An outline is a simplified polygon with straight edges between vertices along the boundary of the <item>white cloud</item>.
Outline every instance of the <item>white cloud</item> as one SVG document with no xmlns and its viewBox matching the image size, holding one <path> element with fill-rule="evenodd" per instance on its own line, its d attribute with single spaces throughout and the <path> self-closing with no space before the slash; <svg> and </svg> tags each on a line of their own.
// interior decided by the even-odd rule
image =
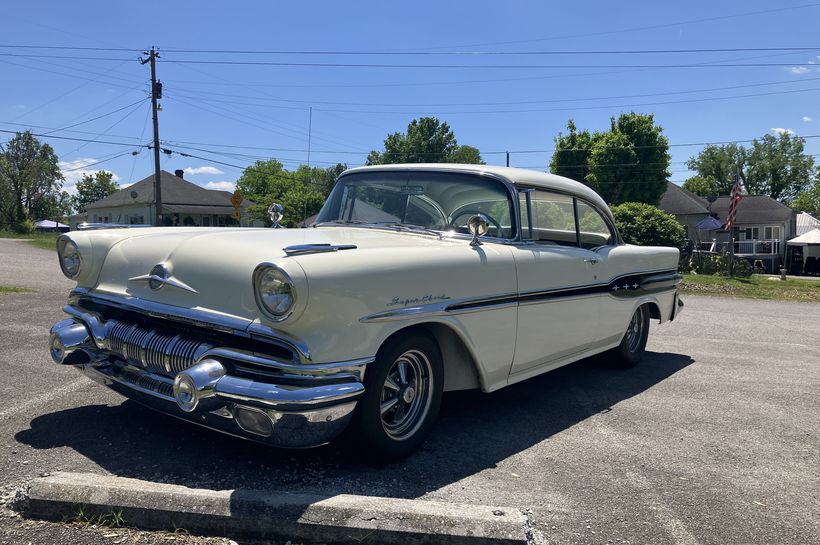
<svg viewBox="0 0 820 545">
<path fill-rule="evenodd" d="M 85 174 L 93 174 L 105 168 L 93 168 L 93 164 L 98 162 L 98 159 L 92 158 L 81 158 L 73 161 L 58 161 L 57 165 L 63 174 L 64 178 L 63 189 L 72 195 L 76 193 L 76 183 L 81 180 Z M 121 178 L 115 173 L 113 173 L 112 180 L 116 182 Z M 92 168 L 83 168 L 91 165 Z"/>
<path fill-rule="evenodd" d="M 803 122 L 812 122 L 813 120 L 813 118 L 808 116 L 803 116 L 802 119 Z"/>
<path fill-rule="evenodd" d="M 792 129 L 776 127 L 777 128 L 772 128 L 770 129 L 771 131 L 780 135 L 786 134 L 789 135 L 794 135 L 795 133 Z"/>
<path fill-rule="evenodd" d="M 184 168 L 184 173 L 194 175 L 201 174 L 216 175 L 223 174 L 224 172 L 215 167 L 209 166 L 203 166 L 199 167 L 188 167 Z"/>
<path fill-rule="evenodd" d="M 810 69 L 804 66 L 795 66 L 790 68 L 790 72 L 793 74 L 801 75 L 810 72 Z"/>
<path fill-rule="evenodd" d="M 215 190 L 228 191 L 232 192 L 235 191 L 235 182 L 225 181 L 213 181 L 203 185 L 207 189 L 211 189 Z"/>
</svg>

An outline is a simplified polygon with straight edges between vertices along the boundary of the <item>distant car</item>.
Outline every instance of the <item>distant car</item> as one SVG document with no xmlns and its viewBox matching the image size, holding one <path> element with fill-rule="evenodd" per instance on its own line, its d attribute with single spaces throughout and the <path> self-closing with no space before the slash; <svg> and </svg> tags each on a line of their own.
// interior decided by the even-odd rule
<svg viewBox="0 0 820 545">
<path fill-rule="evenodd" d="M 53 326 L 49 348 L 55 362 L 76 367 L 125 396 L 166 413 L 226 433 L 283 447 L 305 447 L 325 443 L 349 428 L 367 453 L 394 458 L 414 451 L 433 428 L 443 391 L 476 388 L 490 392 L 603 351 L 617 366 L 635 365 L 645 351 L 650 319 L 673 320 L 680 311 L 678 249 L 624 245 L 606 203 L 588 187 L 563 177 L 518 169 L 463 165 L 391 165 L 350 169 L 341 175 L 311 229 L 150 228 L 73 232 L 58 239 L 59 262 L 65 275 L 78 282 L 63 310 L 71 317 Z M 280 219 L 282 207 L 272 207 L 273 220 Z"/>
</svg>

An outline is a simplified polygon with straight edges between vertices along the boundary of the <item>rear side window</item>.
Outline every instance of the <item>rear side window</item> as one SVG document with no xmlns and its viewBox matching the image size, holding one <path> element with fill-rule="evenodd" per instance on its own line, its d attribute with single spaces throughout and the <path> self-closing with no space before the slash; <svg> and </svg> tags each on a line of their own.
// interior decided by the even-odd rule
<svg viewBox="0 0 820 545">
<path fill-rule="evenodd" d="M 608 225 L 597 209 L 582 201 L 577 201 L 578 222 L 580 233 L 580 246 L 587 249 L 612 244 L 614 240 L 612 233 Z"/>
<path fill-rule="evenodd" d="M 539 190 L 526 190 L 519 193 L 521 216 L 521 226 L 523 237 L 537 243 L 588 248 L 589 249 L 614 243 L 614 236 L 603 216 L 592 206 L 571 196 Z M 533 224 L 529 225 L 530 216 Z"/>
</svg>

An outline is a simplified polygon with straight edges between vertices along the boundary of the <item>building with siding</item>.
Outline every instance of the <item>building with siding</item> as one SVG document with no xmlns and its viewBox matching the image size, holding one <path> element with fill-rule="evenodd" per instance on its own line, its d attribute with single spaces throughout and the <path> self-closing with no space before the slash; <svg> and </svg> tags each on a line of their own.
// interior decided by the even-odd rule
<svg viewBox="0 0 820 545">
<path fill-rule="evenodd" d="M 162 207 L 165 225 L 216 226 L 247 226 L 262 227 L 263 223 L 249 218 L 247 210 L 253 203 L 245 198 L 240 206 L 240 218 L 237 222 L 232 216 L 234 209 L 231 200 L 232 193 L 226 191 L 210 190 L 185 180 L 183 170 L 178 170 L 173 174 L 162 170 L 161 175 Z M 72 216 L 71 221 L 71 228 L 84 221 L 92 223 L 147 224 L 153 225 L 156 213 L 154 193 L 154 178 L 153 174 L 96 202 L 87 205 L 85 214 Z"/>
</svg>

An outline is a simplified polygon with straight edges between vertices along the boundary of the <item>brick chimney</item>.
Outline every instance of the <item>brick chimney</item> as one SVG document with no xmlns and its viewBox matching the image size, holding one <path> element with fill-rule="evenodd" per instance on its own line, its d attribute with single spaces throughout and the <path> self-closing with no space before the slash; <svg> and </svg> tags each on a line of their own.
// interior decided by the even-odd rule
<svg viewBox="0 0 820 545">
<path fill-rule="evenodd" d="M 184 178 L 184 171 L 180 169 L 178 169 L 174 171 L 175 176 L 176 176 L 180 178 Z"/>
</svg>

